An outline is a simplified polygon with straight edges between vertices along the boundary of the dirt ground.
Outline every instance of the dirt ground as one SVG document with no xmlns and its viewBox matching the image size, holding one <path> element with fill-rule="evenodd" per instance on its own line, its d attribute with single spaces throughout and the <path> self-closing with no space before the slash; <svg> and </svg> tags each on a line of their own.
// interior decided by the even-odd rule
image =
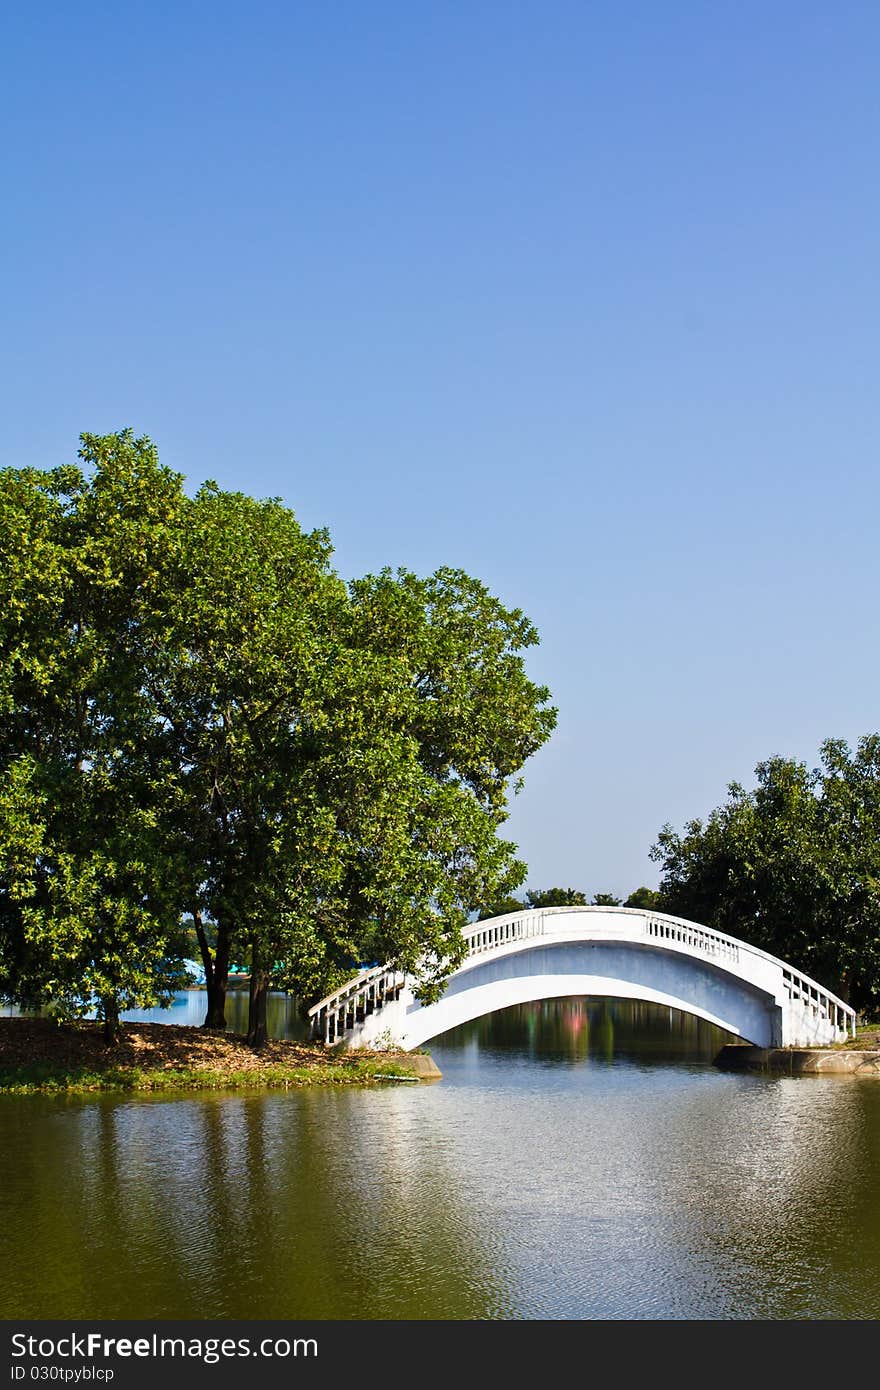
<svg viewBox="0 0 880 1390">
<path fill-rule="evenodd" d="M 242 1035 L 209 1031 L 200 1028 L 165 1024 L 127 1023 L 121 1026 L 118 1044 L 109 1048 L 104 1045 L 100 1024 L 86 1021 L 65 1027 L 45 1018 L 0 1018 L 0 1067 L 16 1067 L 39 1063 L 98 1072 L 106 1068 L 131 1067 L 174 1070 L 191 1067 L 199 1070 L 258 1071 L 268 1066 L 309 1067 L 345 1059 L 325 1050 L 285 1040 L 271 1040 L 258 1052 L 247 1046 Z"/>
</svg>

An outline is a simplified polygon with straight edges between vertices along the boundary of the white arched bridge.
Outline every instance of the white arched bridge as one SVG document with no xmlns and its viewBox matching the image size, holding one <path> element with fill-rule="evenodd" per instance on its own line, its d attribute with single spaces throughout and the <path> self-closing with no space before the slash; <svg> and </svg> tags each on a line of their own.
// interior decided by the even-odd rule
<svg viewBox="0 0 880 1390">
<path fill-rule="evenodd" d="M 752 1044 L 764 1047 L 827 1045 L 855 1034 L 856 1012 L 821 985 L 770 954 L 723 933 L 669 915 L 625 908 L 559 907 L 513 913 L 472 924 L 464 930 L 468 955 L 448 979 L 439 1002 L 423 1006 L 415 997 L 410 978 L 386 966 L 366 969 L 309 1010 L 315 1037 L 350 1048 L 397 1047 L 408 1052 L 453 1027 L 511 1005 L 552 998 L 594 996 L 634 999 L 668 1006 L 701 1018 Z"/>
</svg>

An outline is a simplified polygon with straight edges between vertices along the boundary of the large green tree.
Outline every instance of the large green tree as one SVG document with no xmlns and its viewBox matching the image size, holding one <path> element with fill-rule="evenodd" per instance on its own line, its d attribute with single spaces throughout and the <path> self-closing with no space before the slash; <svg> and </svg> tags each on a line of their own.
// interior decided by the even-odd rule
<svg viewBox="0 0 880 1390">
<path fill-rule="evenodd" d="M 266 997 L 273 982 L 314 998 L 368 959 L 384 959 L 413 974 L 426 997 L 436 993 L 462 953 L 461 927 L 481 901 L 512 891 L 526 874 L 513 845 L 499 834 L 521 766 L 549 735 L 556 719 L 546 689 L 527 679 L 521 651 L 538 640 L 533 625 L 462 571 L 443 569 L 428 578 L 388 571 L 345 585 L 332 570 L 326 532 L 305 533 L 278 498 L 259 501 L 206 484 L 189 498 L 179 476 L 161 467 L 151 442 L 123 434 L 83 438 L 81 469 L 0 474 L 0 559 L 4 560 L 0 718 L 0 989 L 10 997 L 82 1012 L 96 1002 L 112 1035 L 121 1008 L 150 1000 L 174 984 L 181 913 L 193 920 L 206 968 L 209 1026 L 222 1027 L 230 959 L 248 953 L 251 970 L 250 1040 L 258 1046 L 266 1037 Z"/>
<path fill-rule="evenodd" d="M 345 617 L 346 589 L 329 568 L 330 547 L 324 532 L 303 533 L 291 512 L 277 500 L 258 501 L 208 483 L 183 510 L 174 579 L 157 606 L 158 620 L 138 631 L 144 686 L 176 783 L 172 822 L 175 841 L 187 851 L 180 892 L 196 926 L 206 970 L 209 1027 L 225 1027 L 225 1000 L 231 954 L 250 955 L 253 998 L 252 1031 L 254 1040 L 284 922 L 302 919 L 331 892 L 340 872 L 332 847 L 332 813 L 315 784 L 315 765 L 326 752 L 327 693 L 339 679 L 331 637 Z"/>
<path fill-rule="evenodd" d="M 880 1003 L 880 736 L 873 734 L 861 738 L 854 753 L 843 740 L 828 740 L 821 747 L 821 767 L 811 769 L 798 760 L 776 756 L 758 765 L 753 790 L 731 782 L 726 801 L 704 820 L 694 819 L 680 833 L 664 825 L 651 852 L 661 868 L 660 894 L 664 910 L 725 930 L 786 959 L 864 1010 L 875 1011 Z"/>
<path fill-rule="evenodd" d="M 193 499 L 185 576 L 170 601 L 170 613 L 144 663 L 183 780 L 181 837 L 192 847 L 189 907 L 200 935 L 209 993 L 208 1025 L 225 1027 L 224 998 L 231 951 L 248 951 L 251 969 L 249 1038 L 257 1045 L 266 1037 L 266 997 L 273 981 L 311 998 L 346 977 L 365 959 L 383 959 L 415 976 L 423 994 L 435 993 L 462 953 L 461 927 L 479 899 L 520 882 L 526 870 L 497 831 L 506 816 L 507 784 L 554 727 L 546 690 L 526 679 L 519 650 L 537 639 L 522 613 L 507 611 L 480 583 L 457 571 L 441 571 L 425 580 L 403 571 L 367 577 L 346 588 L 330 569 L 326 534 L 303 535 L 290 511 L 277 501 L 260 502 L 207 485 Z M 201 924 L 206 915 L 214 925 L 214 948 Z"/>
</svg>

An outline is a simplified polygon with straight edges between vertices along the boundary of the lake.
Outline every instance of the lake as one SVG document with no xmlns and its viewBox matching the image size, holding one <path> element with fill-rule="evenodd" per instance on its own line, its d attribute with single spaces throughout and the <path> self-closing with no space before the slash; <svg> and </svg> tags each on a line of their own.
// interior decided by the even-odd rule
<svg viewBox="0 0 880 1390">
<path fill-rule="evenodd" d="M 276 1092 L 127 1097 L 0 1096 L 0 1314 L 3 1318 L 432 1319 L 873 1319 L 880 1317 L 880 1202 L 880 1082 L 832 1075 L 792 1078 L 720 1072 L 711 1063 L 726 1035 L 672 1010 L 627 1002 L 572 1000 L 509 1009 L 434 1040 L 428 1048 L 443 1072 L 442 1081 Z M 205 996 L 194 991 L 164 1017 L 199 1022 Z M 276 1031 L 303 1028 L 290 1001 L 274 1002 Z"/>
</svg>

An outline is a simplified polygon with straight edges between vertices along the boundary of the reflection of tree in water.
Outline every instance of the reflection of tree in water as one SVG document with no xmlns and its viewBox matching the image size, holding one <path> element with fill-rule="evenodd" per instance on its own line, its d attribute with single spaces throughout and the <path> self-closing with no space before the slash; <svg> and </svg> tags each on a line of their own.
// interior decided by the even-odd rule
<svg viewBox="0 0 880 1390">
<path fill-rule="evenodd" d="M 303 1017 L 302 1006 L 295 995 L 274 991 L 269 994 L 267 1001 L 267 1024 L 270 1038 L 284 1038 L 299 1041 L 309 1040 L 311 1031 L 308 1019 Z M 247 987 L 232 987 L 227 996 L 226 1015 L 230 1032 L 247 1033 L 249 996 Z"/>
<path fill-rule="evenodd" d="M 193 1267 L 201 1269 L 205 1210 L 200 1201 L 204 1181 L 197 1160 L 199 1135 L 193 1128 L 193 1108 L 183 1100 L 174 1107 L 144 1097 L 134 1101 L 108 1097 L 51 1099 L 28 1097 L 17 1113 L 25 1117 L 13 1151 L 7 1151 L 5 1125 L 0 1135 L 6 1192 L 15 1194 L 19 1181 L 29 1172 L 40 1175 L 39 1185 L 27 1181 L 4 1216 L 3 1229 L 11 1249 L 27 1250 L 27 1260 L 0 1261 L 14 1279 L 9 1291 L 0 1284 L 0 1303 L 9 1316 L 74 1319 L 88 1317 L 201 1316 L 206 1300 L 204 1279 L 193 1281 Z"/>
<path fill-rule="evenodd" d="M 525 1051 L 531 1056 L 581 1061 L 590 1058 L 611 1061 L 615 1057 L 632 1057 L 645 1062 L 694 1061 L 711 1062 L 729 1037 L 723 1030 L 684 1012 L 648 1002 L 600 998 L 570 998 L 513 1005 L 443 1034 L 442 1045 L 454 1047 L 474 1043 L 487 1049 Z"/>
<path fill-rule="evenodd" d="M 461 1197 L 461 1177 L 444 1123 L 437 1120 L 417 1086 L 304 1092 L 295 1183 L 288 1184 L 276 1207 L 283 1229 L 277 1233 L 282 1250 L 291 1235 L 298 1241 L 298 1257 L 309 1272 L 304 1307 L 275 1314 L 311 1317 L 366 1317 L 374 1319 L 479 1319 L 511 1316 L 505 1267 L 498 1268 L 497 1233 L 488 1228 L 480 1209 Z"/>
<path fill-rule="evenodd" d="M 390 1086 L 166 1100 L 108 1098 L 76 1103 L 32 1096 L 0 1113 L 0 1142 L 5 1160 L 4 1257 L 0 1271 L 0 1293 L 7 1316 L 55 1318 L 318 1318 L 347 1319 L 492 1318 L 510 1316 L 491 1228 L 460 1196 L 460 1174 L 444 1147 L 445 1129 L 432 1124 L 418 1088 Z"/>
</svg>

